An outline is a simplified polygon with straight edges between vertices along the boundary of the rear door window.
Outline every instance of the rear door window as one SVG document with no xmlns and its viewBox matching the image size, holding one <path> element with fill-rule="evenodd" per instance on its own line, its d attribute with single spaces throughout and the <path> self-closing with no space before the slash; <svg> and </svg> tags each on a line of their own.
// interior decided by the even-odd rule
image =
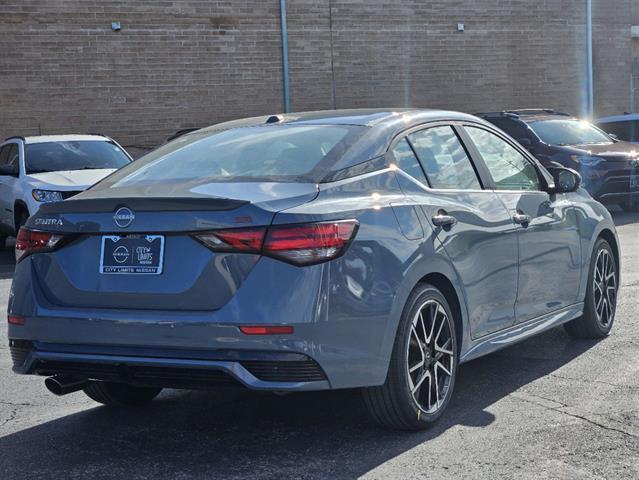
<svg viewBox="0 0 639 480">
<path fill-rule="evenodd" d="M 426 177 L 419 162 L 407 140 L 404 138 L 398 142 L 392 151 L 394 157 L 398 168 L 412 177 L 424 184 L 428 185 Z"/>
<path fill-rule="evenodd" d="M 519 141 L 523 139 L 526 139 L 532 142 L 533 138 L 528 128 L 522 123 L 511 119 L 503 118 L 499 118 L 495 119 L 490 119 L 490 122 L 502 130 L 516 140 Z"/>
<path fill-rule="evenodd" d="M 410 134 L 408 138 L 416 153 L 432 188 L 439 189 L 481 189 L 482 187 L 472 163 L 456 133 L 451 126 L 440 126 L 426 129 Z"/>
</svg>

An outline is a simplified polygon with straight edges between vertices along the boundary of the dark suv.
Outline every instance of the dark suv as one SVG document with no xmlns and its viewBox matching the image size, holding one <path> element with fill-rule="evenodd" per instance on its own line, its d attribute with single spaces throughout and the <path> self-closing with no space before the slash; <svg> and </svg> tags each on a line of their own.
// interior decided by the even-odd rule
<svg viewBox="0 0 639 480">
<path fill-rule="evenodd" d="M 489 121 L 507 133 L 527 149 L 545 165 L 560 165 L 574 169 L 582 175 L 583 185 L 594 198 L 605 203 L 617 203 L 625 210 L 634 209 L 639 198 L 639 147 L 628 142 L 618 140 L 589 123 L 567 114 L 548 109 L 528 109 L 481 113 L 475 114 Z"/>
</svg>

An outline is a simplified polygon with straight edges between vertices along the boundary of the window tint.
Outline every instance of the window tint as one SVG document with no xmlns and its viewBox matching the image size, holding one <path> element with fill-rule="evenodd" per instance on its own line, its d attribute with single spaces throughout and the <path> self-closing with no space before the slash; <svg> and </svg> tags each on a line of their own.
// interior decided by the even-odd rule
<svg viewBox="0 0 639 480">
<path fill-rule="evenodd" d="M 442 189 L 481 189 L 481 185 L 471 162 L 453 129 L 449 126 L 443 126 L 426 129 L 409 135 L 409 140 L 413 145 L 430 183 L 433 188 Z"/>
<path fill-rule="evenodd" d="M 9 157 L 9 151 L 11 147 L 11 144 L 10 144 L 3 146 L 0 150 L 0 165 L 4 165 L 7 164 Z"/>
<path fill-rule="evenodd" d="M 510 119 L 503 118 L 499 118 L 495 119 L 490 119 L 491 123 L 492 123 L 519 142 L 520 139 L 527 139 L 532 142 L 533 138 L 528 129 L 523 123 Z"/>
<path fill-rule="evenodd" d="M 597 126 L 606 133 L 610 133 L 616 135 L 619 139 L 629 141 L 633 141 L 634 129 L 634 122 L 628 121 L 621 121 L 619 122 L 614 122 L 604 123 Z"/>
<path fill-rule="evenodd" d="M 57 142 L 47 142 L 27 144 L 25 148 L 26 169 L 28 173 L 41 173 L 46 172 L 95 169 L 117 169 L 129 163 L 129 159 L 117 145 L 104 141 L 61 141 Z"/>
<path fill-rule="evenodd" d="M 19 149 L 17 144 L 12 144 L 9 150 L 7 164 L 13 167 L 13 170 L 16 174 L 19 173 Z"/>
<path fill-rule="evenodd" d="M 540 190 L 539 179 L 535 167 L 520 153 L 513 147 L 497 136 L 483 129 L 468 126 L 464 128 L 470 136 L 482 157 L 493 179 L 496 190 Z"/>
<path fill-rule="evenodd" d="M 395 146 L 392 152 L 395 158 L 398 167 L 406 173 L 425 184 L 427 184 L 427 181 L 423 171 L 412 149 L 405 138 L 404 138 Z"/>
</svg>

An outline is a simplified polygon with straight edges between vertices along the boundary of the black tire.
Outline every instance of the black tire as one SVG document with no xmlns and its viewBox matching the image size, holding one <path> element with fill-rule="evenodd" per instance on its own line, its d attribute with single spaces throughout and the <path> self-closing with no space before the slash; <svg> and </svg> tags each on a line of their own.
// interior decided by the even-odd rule
<svg viewBox="0 0 639 480">
<path fill-rule="evenodd" d="M 19 229 L 27 223 L 29 216 L 28 212 L 22 208 L 21 208 L 18 215 L 17 220 L 15 231 L 17 236 Z"/>
<path fill-rule="evenodd" d="M 137 406 L 142 405 L 151 401 L 161 392 L 162 388 L 144 387 L 135 386 L 123 383 L 99 382 L 92 382 L 83 388 L 85 394 L 96 402 L 109 406 L 123 407 L 124 406 Z"/>
<path fill-rule="evenodd" d="M 614 254 L 608 242 L 601 238 L 596 242 L 591 259 L 589 271 L 583 316 L 564 324 L 565 329 L 572 337 L 593 339 L 606 337 L 609 333 L 614 322 L 619 284 L 619 273 Z M 601 267 L 600 260 L 603 255 L 608 260 L 613 276 L 607 281 L 614 282 L 614 292 L 608 289 L 609 282 L 602 287 L 596 287 L 595 274 Z M 602 291 L 608 292 L 605 298 L 598 292 Z M 605 309 L 605 303 L 612 303 L 609 309 Z"/>
<path fill-rule="evenodd" d="M 450 401 L 454 387 L 458 361 L 458 351 L 455 324 L 451 310 L 445 298 L 437 288 L 428 284 L 419 284 L 410 295 L 403 312 L 396 336 L 386 381 L 382 386 L 363 389 L 364 402 L 373 420 L 380 425 L 389 428 L 405 430 L 420 430 L 432 426 L 440 417 Z M 432 327 L 430 335 L 425 332 L 419 337 L 427 341 L 420 344 L 414 336 L 412 327 L 414 322 L 419 322 L 418 314 L 421 310 L 424 314 L 423 319 L 431 313 L 434 304 L 439 304 L 445 313 L 445 318 L 436 312 L 432 325 L 443 325 L 436 337 Z M 433 342 L 451 353 L 445 355 L 436 351 L 420 357 L 411 357 L 413 351 L 422 352 L 429 348 L 433 349 Z M 435 373 L 428 377 L 428 391 L 418 386 L 416 395 L 422 403 L 418 403 L 411 391 L 412 384 L 426 385 L 425 372 L 431 372 L 431 366 Z M 409 373 L 411 358 L 416 359 L 424 364 L 416 373 Z M 430 406 L 436 382 L 438 387 L 433 396 L 437 395 L 436 409 L 432 411 L 423 405 L 427 400 Z M 444 391 L 441 403 L 439 399 L 439 383 Z M 450 376 L 437 363 L 446 365 L 450 371 Z M 424 327 L 426 323 L 416 323 Z M 432 381 L 434 376 L 439 382 Z M 433 341 L 429 343 L 428 338 Z"/>
</svg>

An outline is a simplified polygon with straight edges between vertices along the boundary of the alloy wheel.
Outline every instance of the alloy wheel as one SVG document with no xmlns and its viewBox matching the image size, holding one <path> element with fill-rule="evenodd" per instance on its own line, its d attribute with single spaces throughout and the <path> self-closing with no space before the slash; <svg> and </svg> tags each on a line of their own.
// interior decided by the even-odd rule
<svg viewBox="0 0 639 480">
<path fill-rule="evenodd" d="M 421 410 L 429 414 L 435 413 L 444 404 L 450 389 L 451 380 L 454 370 L 454 355 L 452 334 L 449 317 L 442 305 L 437 300 L 428 300 L 417 311 L 411 323 L 406 352 L 406 358 L 408 383 L 412 397 Z"/>
<path fill-rule="evenodd" d="M 617 280 L 614 260 L 608 250 L 604 249 L 600 249 L 597 255 L 595 266 L 593 281 L 593 287 L 595 310 L 598 321 L 602 327 L 607 327 L 613 319 L 616 305 Z"/>
</svg>

